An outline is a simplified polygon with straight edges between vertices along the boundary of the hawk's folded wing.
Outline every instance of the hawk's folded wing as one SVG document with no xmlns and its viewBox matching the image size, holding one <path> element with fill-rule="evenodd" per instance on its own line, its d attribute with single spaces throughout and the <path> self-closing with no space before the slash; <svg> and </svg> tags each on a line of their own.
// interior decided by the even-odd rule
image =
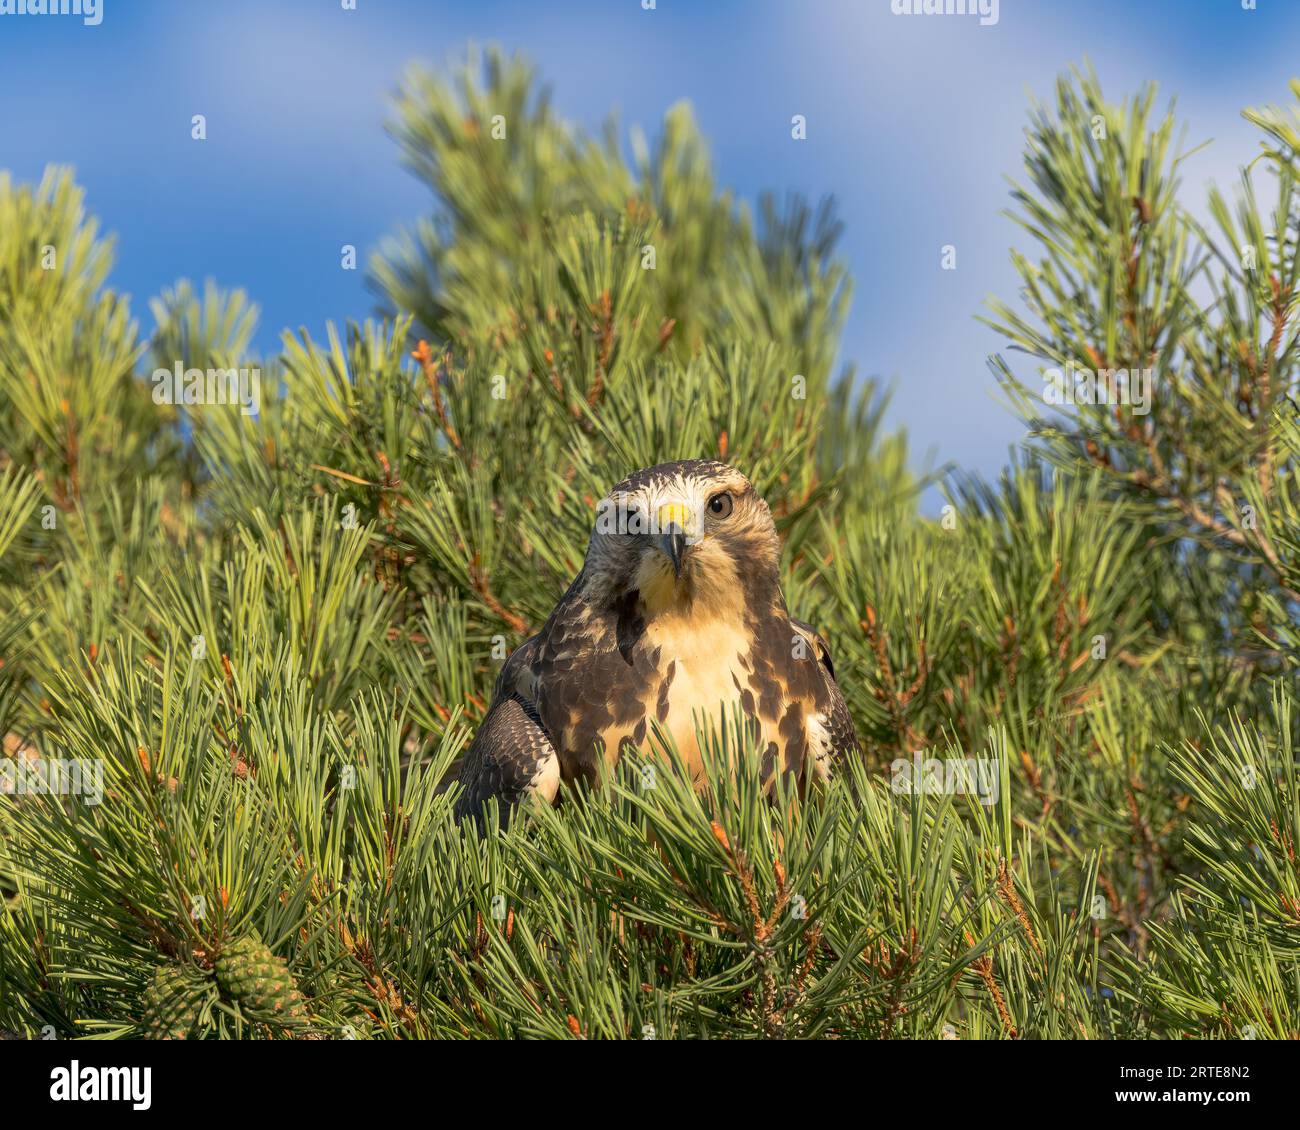
<svg viewBox="0 0 1300 1130">
<path fill-rule="evenodd" d="M 530 664 L 536 647 L 536 636 L 514 652 L 503 667 L 491 705 L 462 763 L 459 779 L 461 790 L 454 809 L 458 821 L 470 816 L 481 820 L 483 805 L 492 797 L 498 798 L 500 818 L 503 822 L 511 809 L 528 794 L 537 794 L 552 802 L 558 789 L 560 773 L 557 754 L 547 735 L 531 697 L 532 683 Z"/>
<path fill-rule="evenodd" d="M 498 798 L 500 816 L 503 822 L 512 807 L 530 793 L 538 793 L 548 801 L 554 799 L 559 779 L 558 758 L 533 705 L 516 693 L 494 703 L 484 720 L 465 758 L 459 779 L 462 790 L 456 802 L 456 814 L 458 821 L 466 816 L 481 817 L 483 805 L 492 797 Z"/>
<path fill-rule="evenodd" d="M 848 757 L 862 754 L 854 724 L 845 699 L 836 681 L 829 647 L 825 639 L 812 626 L 791 617 L 791 623 L 810 645 L 820 664 L 830 701 L 830 708 L 822 713 L 820 721 L 825 732 L 826 748 L 819 752 L 818 760 L 825 763 L 819 766 L 826 775 L 841 766 Z"/>
</svg>

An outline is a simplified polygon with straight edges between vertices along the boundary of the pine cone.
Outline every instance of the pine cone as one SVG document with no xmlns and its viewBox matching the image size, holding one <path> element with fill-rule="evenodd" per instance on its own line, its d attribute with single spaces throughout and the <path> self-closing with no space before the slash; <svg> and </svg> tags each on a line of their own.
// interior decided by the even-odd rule
<svg viewBox="0 0 1300 1130">
<path fill-rule="evenodd" d="M 187 1039 L 197 1025 L 204 997 L 202 977 L 189 968 L 177 964 L 158 967 L 144 994 L 142 1014 L 138 1024 L 142 1038 L 157 1040 Z"/>
<path fill-rule="evenodd" d="M 302 1025 L 307 1019 L 305 1005 L 287 965 L 256 937 L 248 936 L 239 939 L 224 948 L 214 967 L 217 980 L 224 994 L 232 1001 L 238 1003 L 245 1014 L 255 1020 L 290 1027 Z"/>
</svg>

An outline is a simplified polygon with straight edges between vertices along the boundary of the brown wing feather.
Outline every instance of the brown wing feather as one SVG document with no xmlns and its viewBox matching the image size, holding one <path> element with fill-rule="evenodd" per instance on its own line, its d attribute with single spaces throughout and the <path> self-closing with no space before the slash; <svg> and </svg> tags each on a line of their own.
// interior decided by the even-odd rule
<svg viewBox="0 0 1300 1130">
<path fill-rule="evenodd" d="M 463 764 L 459 781 L 462 790 L 456 801 L 455 811 L 458 821 L 470 816 L 480 820 L 484 804 L 493 797 L 498 799 L 500 817 L 503 823 L 511 808 L 530 792 L 550 790 L 552 800 L 558 777 L 558 764 L 555 751 L 532 705 L 517 695 L 495 702 L 482 724 Z"/>
<path fill-rule="evenodd" d="M 558 785 L 559 773 L 557 753 L 544 728 L 533 701 L 531 663 L 538 643 L 535 636 L 515 651 L 507 661 L 497 681 L 494 699 L 463 761 L 459 778 L 461 789 L 454 808 L 458 821 L 470 816 L 481 820 L 483 805 L 492 797 L 498 798 L 500 817 L 503 823 L 511 808 L 528 793 L 539 793 L 551 801 Z"/>
<path fill-rule="evenodd" d="M 800 632 L 813 648 L 822 668 L 825 686 L 830 700 L 830 708 L 824 712 L 824 722 L 830 739 L 832 767 L 838 768 L 850 757 L 861 755 L 861 748 L 851 714 L 843 695 L 836 681 L 829 646 L 824 638 L 808 624 L 792 617 L 791 624 Z"/>
</svg>

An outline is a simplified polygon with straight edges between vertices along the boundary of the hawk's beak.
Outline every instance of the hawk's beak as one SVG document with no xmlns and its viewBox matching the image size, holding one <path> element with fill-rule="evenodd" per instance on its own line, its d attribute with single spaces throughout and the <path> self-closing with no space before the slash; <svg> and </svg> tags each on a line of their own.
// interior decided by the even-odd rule
<svg viewBox="0 0 1300 1130">
<path fill-rule="evenodd" d="M 687 530 L 691 524 L 691 517 L 689 509 L 680 503 L 667 503 L 657 510 L 658 528 L 660 532 L 659 547 L 672 563 L 675 576 L 680 576 L 683 557 L 688 544 Z"/>
<path fill-rule="evenodd" d="M 687 545 L 687 535 L 682 528 L 673 523 L 666 528 L 661 535 L 659 546 L 672 563 L 675 575 L 680 576 L 683 555 Z"/>
</svg>

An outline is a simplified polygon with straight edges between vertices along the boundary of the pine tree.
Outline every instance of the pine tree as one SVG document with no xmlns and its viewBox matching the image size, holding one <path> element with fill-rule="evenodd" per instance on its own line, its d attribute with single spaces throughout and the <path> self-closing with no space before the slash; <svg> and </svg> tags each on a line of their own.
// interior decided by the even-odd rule
<svg viewBox="0 0 1300 1130">
<path fill-rule="evenodd" d="M 1266 144 L 1233 204 L 1213 194 L 1207 231 L 1178 194 L 1174 112 L 1155 117 L 1153 90 L 1113 106 L 1086 72 L 1062 77 L 1054 108 L 1033 107 L 1016 210 L 1032 249 L 1014 252 L 1023 301 L 993 304 L 988 320 L 1042 369 L 1151 369 L 1150 413 L 1131 403 L 1045 405 L 1040 375 L 996 357 L 992 367 L 1036 436 L 995 483 L 950 475 L 941 517 L 924 515 L 904 436 L 884 431 L 882 390 L 833 367 L 850 290 L 832 205 L 763 197 L 754 214 L 719 189 L 687 107 L 669 112 L 656 145 L 587 136 L 556 117 L 530 66 L 491 51 L 451 80 L 415 70 L 397 96 L 391 130 L 407 166 L 431 189 L 431 216 L 384 246 L 371 265 L 383 317 L 286 337 L 277 357 L 251 355 L 258 313 L 244 293 L 182 283 L 157 298 L 147 339 L 107 283 L 112 257 L 67 170 L 31 188 L 0 177 L 0 715 L 9 795 L 0 798 L 0 1027 L 28 1035 L 206 1038 L 1164 1037 L 1300 1035 L 1300 796 L 1293 748 L 1300 540 L 1295 316 L 1300 120 L 1294 110 L 1249 111 Z M 783 584 L 793 612 L 826 634 L 867 754 L 846 778 L 807 797 L 769 796 L 737 750 L 749 739 L 738 718 L 722 718 L 706 742 L 711 788 L 692 789 L 667 743 L 626 759 L 587 801 L 529 812 L 482 836 L 456 826 L 450 784 L 506 655 L 540 625 L 580 565 L 596 501 L 631 468 L 703 455 L 740 465 L 771 504 L 784 539 Z M 149 372 L 181 366 L 262 369 L 260 411 L 154 403 Z M 41 791 L 37 774 L 57 764 L 85 767 L 71 793 Z M 930 790 L 967 759 L 983 759 L 992 775 Z"/>
</svg>

